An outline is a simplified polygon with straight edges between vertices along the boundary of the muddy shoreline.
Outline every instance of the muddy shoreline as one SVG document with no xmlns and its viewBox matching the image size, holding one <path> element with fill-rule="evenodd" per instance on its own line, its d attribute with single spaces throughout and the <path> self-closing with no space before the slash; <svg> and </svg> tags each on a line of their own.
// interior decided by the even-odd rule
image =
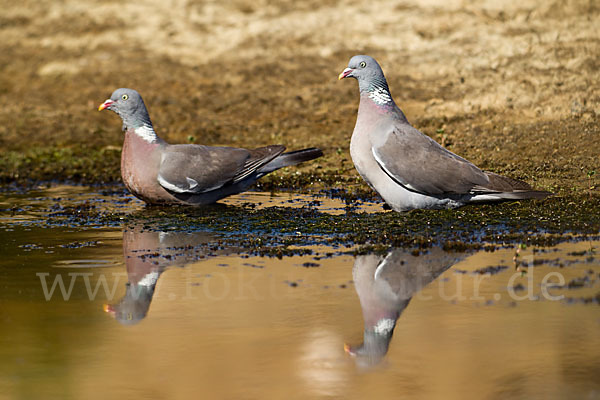
<svg viewBox="0 0 600 400">
<path fill-rule="evenodd" d="M 303 254 L 306 246 L 337 246 L 339 254 L 383 251 L 391 246 L 412 249 L 418 252 L 434 247 L 441 247 L 447 251 L 496 250 L 502 248 L 520 246 L 549 247 L 559 243 L 597 240 L 600 236 L 600 216 L 596 211 L 600 206 L 600 198 L 596 196 L 580 196 L 552 197 L 542 201 L 535 200 L 486 205 L 467 206 L 456 210 L 417 210 L 407 213 L 384 212 L 383 203 L 352 199 L 322 192 L 301 197 L 294 193 L 285 194 L 253 193 L 231 198 L 226 202 L 200 208 L 147 206 L 132 196 L 121 185 L 96 187 L 53 186 L 18 193 L 11 189 L 0 194 L 0 215 L 27 225 L 51 229 L 56 228 L 88 229 L 142 226 L 144 230 L 155 232 L 209 232 L 215 235 L 214 246 L 231 245 L 240 246 L 251 255 L 279 257 Z"/>
</svg>

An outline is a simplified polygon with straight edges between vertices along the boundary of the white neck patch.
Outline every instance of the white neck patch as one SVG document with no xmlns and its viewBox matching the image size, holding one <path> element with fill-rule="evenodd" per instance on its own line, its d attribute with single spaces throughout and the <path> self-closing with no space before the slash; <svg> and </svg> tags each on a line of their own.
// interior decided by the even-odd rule
<svg viewBox="0 0 600 400">
<path fill-rule="evenodd" d="M 144 140 L 150 143 L 152 143 L 156 141 L 157 140 L 157 136 L 154 130 L 151 126 L 143 125 L 142 126 L 134 129 L 135 134 L 142 138 Z"/>
<path fill-rule="evenodd" d="M 140 286 L 151 287 L 155 285 L 159 277 L 159 273 L 155 271 L 153 271 L 144 276 L 144 277 L 137 282 L 137 285 Z"/>
<path fill-rule="evenodd" d="M 369 92 L 369 98 L 371 98 L 376 104 L 380 105 L 384 105 L 390 103 L 392 100 L 391 96 L 388 91 L 388 90 L 383 87 L 377 86 L 373 91 Z"/>
<path fill-rule="evenodd" d="M 379 320 L 373 329 L 374 332 L 381 335 L 387 334 L 394 329 L 396 321 L 392 319 L 386 318 Z"/>
</svg>

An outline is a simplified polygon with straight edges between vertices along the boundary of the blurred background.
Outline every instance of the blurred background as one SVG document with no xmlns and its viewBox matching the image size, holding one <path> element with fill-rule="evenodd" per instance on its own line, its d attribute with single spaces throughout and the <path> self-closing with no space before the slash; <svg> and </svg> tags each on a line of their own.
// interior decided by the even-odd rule
<svg viewBox="0 0 600 400">
<path fill-rule="evenodd" d="M 118 87 L 132 87 L 142 94 L 159 135 L 171 142 L 250 146 L 281 143 L 292 149 L 308 146 L 323 147 L 326 157 L 302 167 L 303 181 L 292 171 L 283 171 L 264 179 L 263 186 L 301 187 L 319 179 L 327 185 L 344 183 L 362 187 L 347 152 L 359 104 L 356 81 L 336 81 L 351 55 L 371 54 L 381 63 L 396 101 L 416 127 L 481 167 L 529 181 L 538 187 L 553 190 L 593 190 L 598 153 L 600 98 L 600 3 L 593 0 L 536 0 L 470 1 L 466 0 L 344 1 L 241 0 L 225 1 L 178 0 L 102 1 L 64 0 L 0 0 L 0 183 L 56 179 L 89 183 L 119 180 L 119 161 L 122 136 L 120 119 L 110 113 L 97 113 L 97 107 Z"/>
</svg>

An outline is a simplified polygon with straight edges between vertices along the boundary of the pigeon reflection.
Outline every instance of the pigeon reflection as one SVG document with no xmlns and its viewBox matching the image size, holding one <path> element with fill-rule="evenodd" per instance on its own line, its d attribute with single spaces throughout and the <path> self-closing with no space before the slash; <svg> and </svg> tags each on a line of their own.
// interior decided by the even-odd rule
<svg viewBox="0 0 600 400">
<path fill-rule="evenodd" d="M 372 254 L 363 256 L 358 256 L 355 260 L 353 271 L 354 285 L 359 298 L 363 314 L 364 324 L 364 330 L 363 343 L 357 346 L 344 345 L 346 352 L 355 357 L 358 365 L 362 367 L 374 366 L 380 362 L 387 353 L 397 320 L 410 302 L 412 297 L 446 270 L 462 259 L 464 255 L 446 252 L 439 248 L 429 249 L 427 253 L 416 256 L 402 249 L 391 249 L 385 257 Z"/>
<path fill-rule="evenodd" d="M 211 251 L 206 244 L 214 240 L 214 237 L 207 233 L 201 232 L 168 232 L 148 230 L 144 230 L 139 226 L 125 228 L 123 235 L 123 253 L 127 271 L 128 280 L 124 297 L 117 304 L 104 304 L 103 309 L 114 316 L 116 320 L 125 325 L 134 325 L 146 317 L 152 300 L 159 277 L 169 266 L 183 266 L 187 263 L 205 258 Z"/>
</svg>

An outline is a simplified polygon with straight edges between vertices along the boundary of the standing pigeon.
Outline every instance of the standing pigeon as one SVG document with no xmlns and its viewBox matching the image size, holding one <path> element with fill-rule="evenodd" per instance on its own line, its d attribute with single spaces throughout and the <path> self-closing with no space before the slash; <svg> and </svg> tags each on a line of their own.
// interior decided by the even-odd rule
<svg viewBox="0 0 600 400">
<path fill-rule="evenodd" d="M 470 162 L 447 150 L 412 126 L 392 98 L 383 71 L 375 59 L 365 55 L 358 55 L 351 58 L 347 68 L 339 75 L 339 79 L 352 77 L 358 80 L 360 93 L 360 102 L 357 119 L 350 145 L 350 152 L 356 169 L 372 188 L 377 191 L 391 208 L 400 212 L 416 209 L 440 209 L 460 207 L 469 203 L 536 198 L 545 198 L 550 192 L 534 190 L 526 183 L 496 174 L 483 171 Z"/>
<path fill-rule="evenodd" d="M 186 144 L 170 145 L 157 136 L 141 96 L 133 89 L 121 88 L 114 91 L 109 99 L 99 106 L 99 111 L 106 109 L 113 111 L 121 117 L 125 134 L 121 163 L 121 173 L 124 184 L 132 194 L 150 204 L 169 204 L 202 205 L 213 203 L 227 196 L 243 192 L 257 180 L 263 176 L 277 169 L 317 158 L 323 155 L 321 150 L 313 148 L 284 153 L 285 147 L 281 145 L 272 145 L 251 150 L 229 147 L 211 147 L 202 145 Z"/>
</svg>

